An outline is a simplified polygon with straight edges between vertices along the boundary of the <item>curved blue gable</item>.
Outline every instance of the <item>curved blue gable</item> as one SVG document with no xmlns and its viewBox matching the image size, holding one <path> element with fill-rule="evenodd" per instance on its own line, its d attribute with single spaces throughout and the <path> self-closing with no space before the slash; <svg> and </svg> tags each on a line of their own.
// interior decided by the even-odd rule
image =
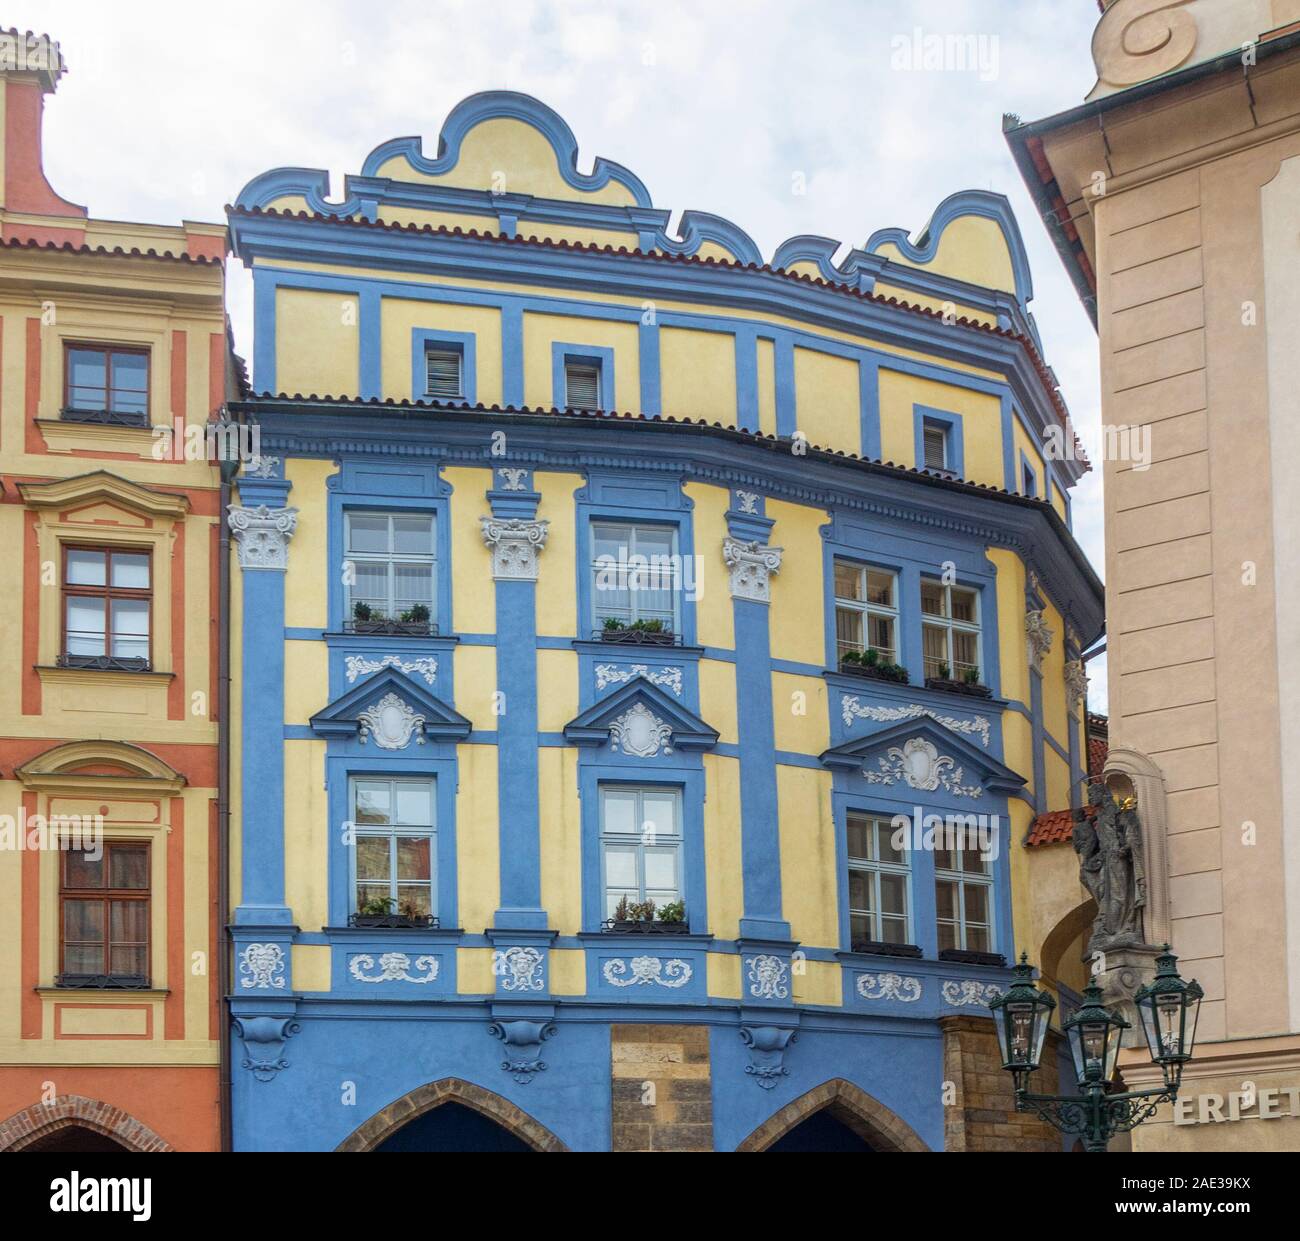
<svg viewBox="0 0 1300 1241">
<path fill-rule="evenodd" d="M 912 243 L 906 231 L 900 228 L 887 228 L 875 231 L 866 242 L 864 251 L 875 254 L 883 244 L 894 244 L 910 262 L 927 264 L 935 258 L 944 230 L 953 220 L 966 216 L 979 216 L 995 221 L 1001 228 L 1011 256 L 1017 297 L 1023 306 L 1033 298 L 1033 284 L 1025 245 L 1009 201 L 1005 195 L 983 190 L 964 190 L 951 195 L 940 203 L 920 234 L 916 244 Z"/>
</svg>

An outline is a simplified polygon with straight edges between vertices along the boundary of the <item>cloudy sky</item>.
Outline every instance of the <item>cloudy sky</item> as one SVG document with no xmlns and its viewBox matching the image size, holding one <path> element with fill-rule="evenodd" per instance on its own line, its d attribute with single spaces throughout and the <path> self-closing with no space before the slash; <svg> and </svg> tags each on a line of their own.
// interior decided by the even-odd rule
<svg viewBox="0 0 1300 1241">
<path fill-rule="evenodd" d="M 226 0 L 221 6 L 93 0 L 10 0 L 5 21 L 58 39 L 70 70 L 46 112 L 45 167 L 55 190 L 100 217 L 156 221 L 217 220 L 248 178 L 286 164 L 330 169 L 335 191 L 375 145 L 396 135 L 419 134 L 432 155 L 442 118 L 460 97 L 502 87 L 532 93 L 564 114 L 578 137 L 582 170 L 600 153 L 639 174 L 660 206 L 720 213 L 746 229 L 767 256 L 787 236 L 813 232 L 856 244 L 886 225 L 919 232 L 936 204 L 957 189 L 976 187 L 1007 193 L 1020 219 L 1035 276 L 1034 312 L 1077 424 L 1085 434 L 1099 419 L 1096 337 L 1033 210 L 1000 132 L 1004 111 L 1033 120 L 1080 103 L 1094 82 L 1088 43 L 1099 13 L 1093 0 L 624 0 L 391 0 L 384 4 Z M 979 35 L 981 64 L 938 70 L 906 67 L 901 47 L 927 35 Z M 1100 476 L 1095 472 L 1074 493 L 1075 531 L 1100 571 L 1103 547 Z M 238 349 L 251 353 L 250 282 L 237 266 L 229 279 Z M 1104 657 L 1091 665 L 1093 707 L 1105 710 Z"/>
</svg>

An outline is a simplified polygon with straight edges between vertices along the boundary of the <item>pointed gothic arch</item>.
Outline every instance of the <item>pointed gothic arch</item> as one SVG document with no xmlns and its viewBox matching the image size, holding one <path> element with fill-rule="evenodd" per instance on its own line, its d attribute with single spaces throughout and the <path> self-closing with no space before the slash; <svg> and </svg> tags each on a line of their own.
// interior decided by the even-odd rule
<svg viewBox="0 0 1300 1241">
<path fill-rule="evenodd" d="M 875 1149 L 884 1152 L 928 1152 L 929 1148 L 904 1120 L 858 1087 L 843 1079 L 832 1079 L 809 1091 L 785 1106 L 752 1132 L 737 1148 L 738 1152 L 766 1152 L 773 1144 L 803 1121 L 823 1109 L 828 1111 Z"/>
<path fill-rule="evenodd" d="M 493 1121 L 537 1152 L 562 1152 L 568 1149 L 555 1134 L 503 1097 L 489 1090 L 457 1078 L 445 1078 L 418 1087 L 388 1105 L 365 1122 L 334 1149 L 339 1152 L 357 1152 L 374 1151 L 386 1140 L 410 1122 L 445 1103 L 454 1102 L 464 1105 Z"/>
<path fill-rule="evenodd" d="M 63 1130 L 78 1128 L 111 1140 L 131 1152 L 171 1152 L 175 1149 L 162 1137 L 121 1109 L 103 1102 L 76 1095 L 60 1095 L 53 1102 L 35 1104 L 13 1115 L 0 1124 L 0 1152 L 20 1152 L 37 1148 L 42 1141 Z"/>
</svg>

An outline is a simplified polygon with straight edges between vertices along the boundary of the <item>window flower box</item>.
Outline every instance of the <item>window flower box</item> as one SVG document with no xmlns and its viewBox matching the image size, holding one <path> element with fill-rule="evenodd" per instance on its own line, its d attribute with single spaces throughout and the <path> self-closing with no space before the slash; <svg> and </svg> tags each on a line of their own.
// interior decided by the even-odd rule
<svg viewBox="0 0 1300 1241">
<path fill-rule="evenodd" d="M 353 620 L 345 623 L 344 631 L 349 633 L 390 636 L 428 636 L 436 632 L 436 628 L 427 621 L 404 621 L 385 618 L 373 618 L 366 620 Z"/>
<path fill-rule="evenodd" d="M 909 677 L 906 668 L 886 660 L 875 659 L 869 660 L 866 653 L 847 652 L 839 661 L 839 671 L 843 674 L 900 684 L 909 684 Z"/>
<path fill-rule="evenodd" d="M 992 693 L 991 688 L 981 683 L 942 677 L 927 677 L 924 684 L 927 689 L 937 690 L 982 698 L 990 698 Z"/>
<path fill-rule="evenodd" d="M 890 943 L 878 941 L 854 941 L 851 946 L 851 952 L 869 955 L 898 957 L 918 959 L 922 957 L 922 949 L 917 945 Z"/>
<path fill-rule="evenodd" d="M 663 627 L 655 628 L 650 624 L 640 622 L 627 626 L 607 624 L 594 635 L 597 640 L 608 643 L 631 645 L 672 646 L 681 644 L 680 636 Z"/>
<path fill-rule="evenodd" d="M 671 935 L 683 935 L 689 933 L 689 926 L 685 921 L 675 922 L 666 922 L 655 919 L 608 919 L 602 925 L 602 930 L 607 933 L 622 934 Z"/>
<path fill-rule="evenodd" d="M 954 949 L 941 949 L 938 953 L 938 959 L 947 962 L 979 966 L 1001 967 L 1006 965 L 1006 960 L 1003 954 L 978 951 Z"/>
<path fill-rule="evenodd" d="M 353 913 L 348 916 L 348 927 L 361 929 L 438 929 L 439 925 L 438 919 L 431 915 L 407 915 L 392 913 L 381 914 Z"/>
</svg>

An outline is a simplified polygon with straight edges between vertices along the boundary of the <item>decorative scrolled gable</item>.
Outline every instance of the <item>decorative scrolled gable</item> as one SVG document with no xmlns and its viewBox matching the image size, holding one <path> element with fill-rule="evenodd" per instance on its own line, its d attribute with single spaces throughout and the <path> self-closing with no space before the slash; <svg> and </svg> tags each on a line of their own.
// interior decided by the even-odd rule
<svg viewBox="0 0 1300 1241">
<path fill-rule="evenodd" d="M 959 734 L 924 716 L 880 729 L 823 752 L 819 758 L 824 766 L 860 775 L 869 783 L 890 786 L 901 796 L 911 796 L 913 792 L 945 793 L 953 797 L 977 799 L 987 794 L 1015 795 L 1027 780 Z"/>
<path fill-rule="evenodd" d="M 677 751 L 696 751 L 710 749 L 717 743 L 719 733 L 645 677 L 637 676 L 620 689 L 601 698 L 565 726 L 564 735 L 571 744 L 582 746 L 598 746 L 608 744 L 613 752 L 636 758 L 670 756 Z"/>
<path fill-rule="evenodd" d="M 426 741 L 453 742 L 464 740 L 473 728 L 469 720 L 418 683 L 391 668 L 385 668 L 354 687 L 310 719 L 310 727 L 318 736 L 343 739 L 356 738 L 363 744 L 373 744 L 380 750 L 403 750 L 412 745 L 423 745 Z"/>
</svg>

